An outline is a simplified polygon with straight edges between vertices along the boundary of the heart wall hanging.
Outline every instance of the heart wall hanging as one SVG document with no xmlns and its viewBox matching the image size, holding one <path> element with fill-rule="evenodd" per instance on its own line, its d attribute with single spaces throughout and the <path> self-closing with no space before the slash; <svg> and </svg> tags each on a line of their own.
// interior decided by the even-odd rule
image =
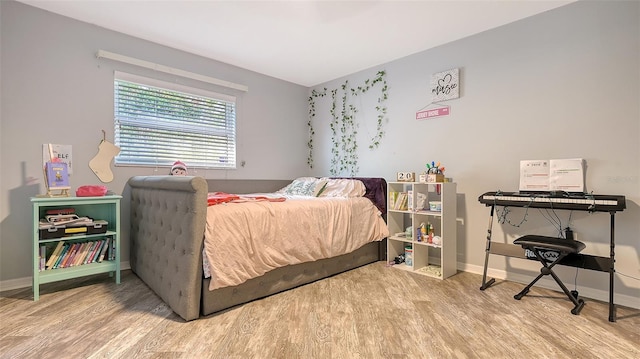
<svg viewBox="0 0 640 359">
<path fill-rule="evenodd" d="M 459 68 L 453 69 L 433 74 L 431 80 L 431 88 L 432 102 L 438 102 L 458 98 L 459 96 Z"/>
</svg>

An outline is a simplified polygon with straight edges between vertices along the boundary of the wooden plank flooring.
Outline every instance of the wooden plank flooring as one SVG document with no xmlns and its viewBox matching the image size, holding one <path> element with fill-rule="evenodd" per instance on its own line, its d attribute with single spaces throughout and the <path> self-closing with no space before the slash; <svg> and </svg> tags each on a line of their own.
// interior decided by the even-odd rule
<svg viewBox="0 0 640 359">
<path fill-rule="evenodd" d="M 618 307 L 616 324 L 608 322 L 608 304 L 586 298 L 586 305 L 578 317 L 570 313 L 572 305 L 563 293 L 534 287 L 522 301 L 513 300 L 513 295 L 522 289 L 522 284 L 501 280 L 485 291 L 480 291 L 481 276 L 463 272 L 443 281 L 387 267 L 383 261 L 187 323 L 175 314 L 129 270 L 124 272 L 119 286 L 107 274 L 42 285 L 40 301 L 32 302 L 31 288 L 2 292 L 0 299 L 0 358 L 354 358 L 640 358 L 640 310 Z"/>
</svg>

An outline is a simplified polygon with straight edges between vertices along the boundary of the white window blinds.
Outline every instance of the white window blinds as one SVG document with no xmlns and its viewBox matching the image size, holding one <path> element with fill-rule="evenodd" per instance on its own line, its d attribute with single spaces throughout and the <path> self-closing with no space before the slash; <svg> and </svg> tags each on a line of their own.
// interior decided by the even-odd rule
<svg viewBox="0 0 640 359">
<path fill-rule="evenodd" d="M 188 167 L 213 168 L 222 168 L 227 169 L 236 167 L 236 112 L 235 97 L 215 93 L 127 74 L 116 72 L 114 86 L 115 143 L 121 150 L 115 159 L 115 165 L 160 166 L 170 166 L 176 161 L 183 161 Z"/>
</svg>

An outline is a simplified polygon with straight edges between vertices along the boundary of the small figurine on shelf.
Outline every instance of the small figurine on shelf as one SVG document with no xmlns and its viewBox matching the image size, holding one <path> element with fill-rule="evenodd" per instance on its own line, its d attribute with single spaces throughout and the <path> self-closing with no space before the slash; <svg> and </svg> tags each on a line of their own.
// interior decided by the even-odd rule
<svg viewBox="0 0 640 359">
<path fill-rule="evenodd" d="M 176 161 L 171 168 L 170 175 L 179 176 L 186 176 L 187 174 L 187 169 L 186 165 L 182 162 L 180 161 Z"/>
</svg>

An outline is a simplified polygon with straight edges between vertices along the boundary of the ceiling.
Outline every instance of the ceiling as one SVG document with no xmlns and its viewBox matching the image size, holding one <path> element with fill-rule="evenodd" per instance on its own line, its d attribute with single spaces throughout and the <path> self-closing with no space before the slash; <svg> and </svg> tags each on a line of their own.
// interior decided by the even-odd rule
<svg viewBox="0 0 640 359">
<path fill-rule="evenodd" d="M 23 3 L 82 21 L 284 80 L 309 87 L 416 53 L 549 10 L 576 1 L 509 0 L 419 1 L 246 1 L 112 0 L 87 0 L 77 1 L 47 0 L 18 0 Z"/>
</svg>

